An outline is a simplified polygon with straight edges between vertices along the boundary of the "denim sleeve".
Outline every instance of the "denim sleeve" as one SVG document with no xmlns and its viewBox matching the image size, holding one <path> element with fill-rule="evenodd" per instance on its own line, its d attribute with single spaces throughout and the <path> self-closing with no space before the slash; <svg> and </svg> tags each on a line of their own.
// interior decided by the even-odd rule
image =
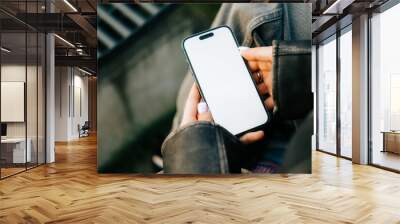
<svg viewBox="0 0 400 224">
<path fill-rule="evenodd" d="M 169 134 L 162 146 L 162 152 L 164 164 L 164 173 L 169 174 L 215 174 L 240 173 L 243 161 L 241 155 L 243 152 L 241 143 L 238 139 L 223 128 L 210 122 L 202 121 L 198 121 L 179 128 Z"/>
<path fill-rule="evenodd" d="M 272 42 L 273 48 L 273 95 L 276 107 L 274 112 L 284 119 L 293 120 L 301 118 L 304 118 L 313 107 L 313 96 L 311 90 L 311 40 L 290 41 L 275 40 Z"/>
</svg>

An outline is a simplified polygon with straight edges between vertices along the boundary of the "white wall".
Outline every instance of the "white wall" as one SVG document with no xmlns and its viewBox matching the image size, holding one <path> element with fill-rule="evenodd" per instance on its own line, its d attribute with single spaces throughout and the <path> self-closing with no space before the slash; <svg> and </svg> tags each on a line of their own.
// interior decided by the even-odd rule
<svg viewBox="0 0 400 224">
<path fill-rule="evenodd" d="M 26 68 L 30 85 L 36 85 L 36 80 L 32 80 L 30 76 L 32 75 L 36 76 L 36 67 L 31 66 L 25 67 L 25 65 L 11 64 L 1 65 L 1 81 L 4 82 L 12 81 L 25 82 L 26 84 Z M 25 137 L 25 122 L 7 122 L 7 137 Z M 36 88 L 27 88 L 28 93 L 27 94 L 28 100 L 27 98 L 27 103 L 29 104 L 36 99 Z M 36 123 L 36 114 L 28 113 L 28 123 L 33 121 Z M 31 107 L 29 112 L 32 110 L 36 110 L 36 103 L 32 105 L 26 105 Z M 36 131 L 36 125 L 34 128 L 34 124 L 28 124 L 28 128 L 33 127 Z M 30 133 L 29 129 L 28 131 L 28 138 Z M 6 110 L 6 108 L 1 108 L 2 110 Z"/>
<path fill-rule="evenodd" d="M 56 67 L 55 70 L 55 141 L 64 141 L 68 140 L 68 120 L 69 114 L 68 110 L 69 106 L 68 102 L 69 98 L 68 93 L 69 89 L 70 79 L 68 71 L 69 71 L 67 67 Z"/>
<path fill-rule="evenodd" d="M 55 120 L 56 125 L 55 138 L 56 141 L 67 141 L 79 138 L 78 128 L 78 124 L 83 125 L 88 119 L 88 77 L 86 76 L 76 68 L 68 67 L 56 67 L 55 100 Z"/>
<path fill-rule="evenodd" d="M 4 110 L 1 110 L 1 122 L 24 122 L 25 120 L 24 116 L 25 98 L 25 82 L 5 82 L 1 81 L 1 108 L 4 108 Z"/>
</svg>

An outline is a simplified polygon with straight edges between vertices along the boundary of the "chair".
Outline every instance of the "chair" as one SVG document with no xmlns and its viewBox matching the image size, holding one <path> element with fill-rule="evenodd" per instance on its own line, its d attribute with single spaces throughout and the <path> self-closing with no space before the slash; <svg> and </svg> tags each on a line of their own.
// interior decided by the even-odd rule
<svg viewBox="0 0 400 224">
<path fill-rule="evenodd" d="M 78 126 L 79 138 L 84 137 L 85 137 L 89 136 L 89 132 L 90 126 L 89 121 L 85 121 L 85 122 L 81 127 L 78 123 Z"/>
</svg>

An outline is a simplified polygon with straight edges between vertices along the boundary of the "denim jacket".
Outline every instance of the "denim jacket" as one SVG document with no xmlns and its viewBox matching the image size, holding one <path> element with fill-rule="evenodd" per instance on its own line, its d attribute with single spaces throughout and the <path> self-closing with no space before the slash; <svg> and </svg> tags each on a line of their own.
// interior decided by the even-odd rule
<svg viewBox="0 0 400 224">
<path fill-rule="evenodd" d="M 305 118 L 313 108 L 313 99 L 311 89 L 311 4 L 286 3 L 288 4 L 268 3 L 247 4 L 243 3 L 223 4 L 211 27 L 226 25 L 231 28 L 240 44 L 248 47 L 273 46 L 273 94 L 275 105 L 271 122 L 265 130 L 265 139 L 252 145 L 244 146 L 235 137 L 221 127 L 212 123 L 202 122 L 184 127 L 178 127 L 183 111 L 183 106 L 193 81 L 190 72 L 183 82 L 177 100 L 177 112 L 175 116 L 172 131 L 164 142 L 162 149 L 165 173 L 224 173 L 241 172 L 241 167 L 256 172 L 275 172 L 282 165 L 286 147 L 296 131 L 296 122 Z"/>
</svg>

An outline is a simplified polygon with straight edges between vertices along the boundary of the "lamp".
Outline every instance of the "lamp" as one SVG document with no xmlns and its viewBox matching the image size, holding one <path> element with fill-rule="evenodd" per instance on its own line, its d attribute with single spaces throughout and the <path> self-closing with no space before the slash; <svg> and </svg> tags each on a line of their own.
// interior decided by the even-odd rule
<svg viewBox="0 0 400 224">
<path fill-rule="evenodd" d="M 67 0 L 63 0 L 65 4 L 69 6 L 74 12 L 78 12 L 78 10 Z"/>
</svg>

